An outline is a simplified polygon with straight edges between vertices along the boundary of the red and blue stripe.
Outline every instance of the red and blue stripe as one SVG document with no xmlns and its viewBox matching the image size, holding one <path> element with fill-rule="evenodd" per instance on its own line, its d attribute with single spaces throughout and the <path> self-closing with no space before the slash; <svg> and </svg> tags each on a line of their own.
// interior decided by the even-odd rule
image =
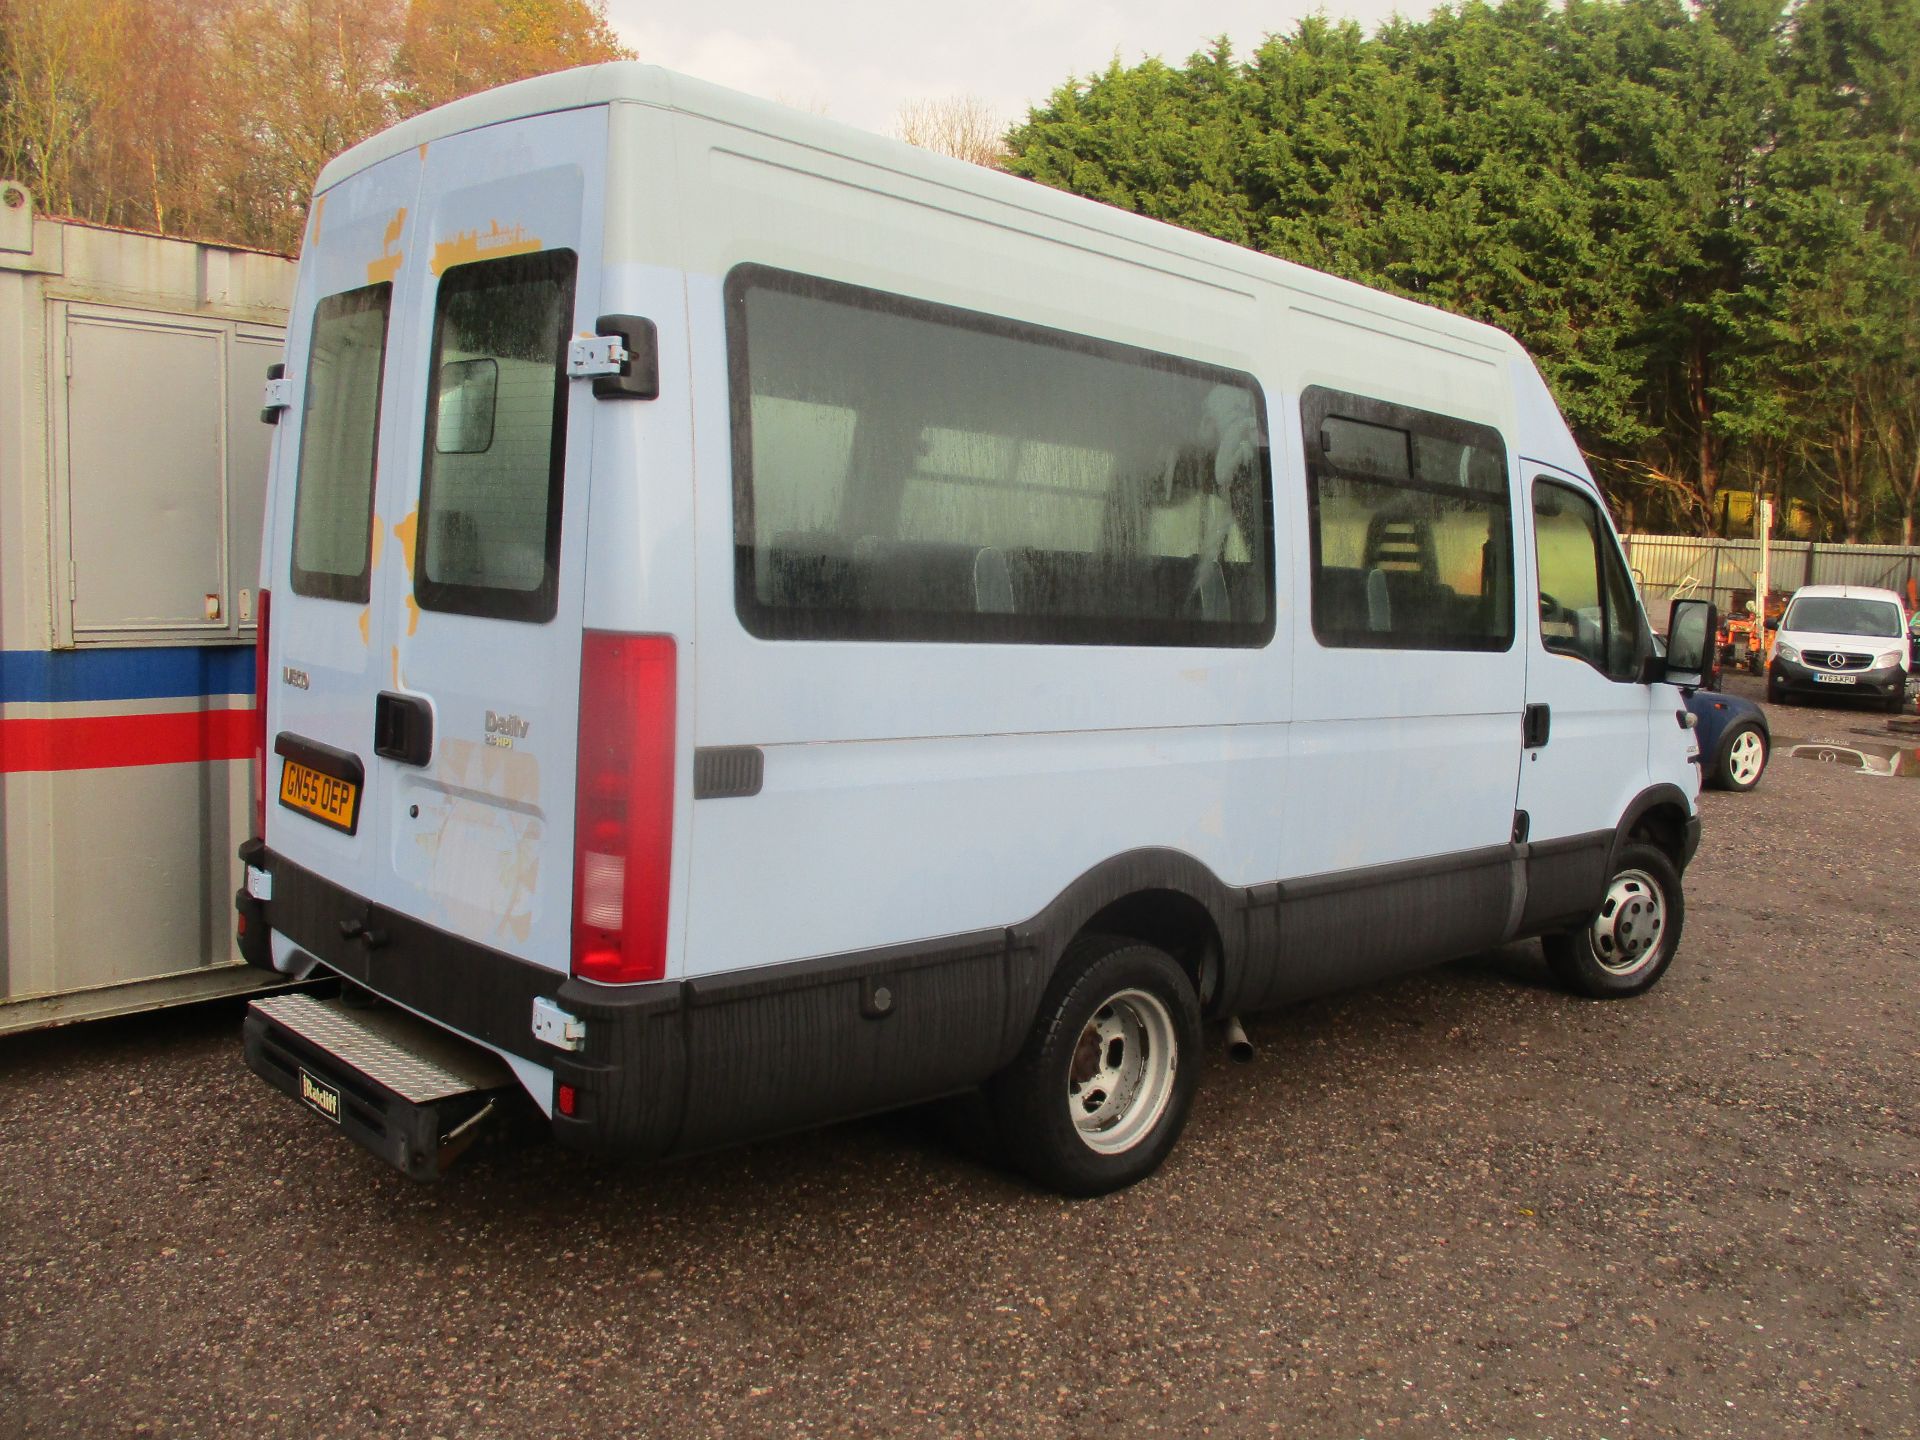
<svg viewBox="0 0 1920 1440">
<path fill-rule="evenodd" d="M 8 774 L 240 760 L 253 752 L 253 649 L 252 645 L 58 651 L 0 651 L 0 773 Z"/>
</svg>

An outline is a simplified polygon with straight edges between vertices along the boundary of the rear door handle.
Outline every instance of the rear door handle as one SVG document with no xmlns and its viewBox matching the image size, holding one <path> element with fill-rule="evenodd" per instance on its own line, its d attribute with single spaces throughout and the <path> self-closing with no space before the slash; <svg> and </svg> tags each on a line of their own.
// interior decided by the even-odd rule
<svg viewBox="0 0 1920 1440">
<path fill-rule="evenodd" d="M 1523 717 L 1523 748 L 1529 749 L 1543 747 L 1548 741 L 1550 730 L 1550 707 L 1542 702 L 1526 706 Z"/>
<path fill-rule="evenodd" d="M 424 766 L 430 762 L 433 743 L 433 718 L 431 705 L 424 697 L 383 691 L 379 693 L 376 702 L 374 748 L 376 755 L 410 765 Z"/>
</svg>

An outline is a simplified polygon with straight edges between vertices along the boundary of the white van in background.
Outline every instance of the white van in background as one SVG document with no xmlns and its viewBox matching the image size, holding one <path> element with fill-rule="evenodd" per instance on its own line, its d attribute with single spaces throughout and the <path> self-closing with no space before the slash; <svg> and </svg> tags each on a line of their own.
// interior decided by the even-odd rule
<svg viewBox="0 0 1920 1440">
<path fill-rule="evenodd" d="M 1907 617 L 1899 595 L 1892 590 L 1848 585 L 1803 586 L 1792 596 L 1772 642 L 1767 675 L 1767 700 L 1773 704 L 1796 695 L 1819 693 L 1823 700 L 1842 694 L 1872 699 L 1896 714 L 1904 708 L 1910 663 Z"/>
<path fill-rule="evenodd" d="M 613 64 L 525 82 L 418 117 L 340 157 L 319 179 L 278 406 L 260 631 L 260 828 L 238 904 L 246 954 L 283 975 L 339 974 L 367 1007 L 300 996 L 259 1002 L 246 1022 L 249 1064 L 412 1175 L 431 1177 L 519 1091 L 566 1144 L 629 1155 L 678 1153 L 985 1086 L 1009 1154 L 1045 1185 L 1094 1194 L 1149 1174 L 1174 1143 L 1192 1098 L 1201 1023 L 1539 935 L 1562 979 L 1588 996 L 1637 994 L 1659 978 L 1681 936 L 1681 872 L 1698 842 L 1692 736 L 1667 671 L 1697 670 L 1713 628 L 1706 604 L 1677 606 L 1668 659 L 1657 657 L 1604 506 L 1533 364 L 1504 333 L 1269 258 L 647 67 Z"/>
</svg>

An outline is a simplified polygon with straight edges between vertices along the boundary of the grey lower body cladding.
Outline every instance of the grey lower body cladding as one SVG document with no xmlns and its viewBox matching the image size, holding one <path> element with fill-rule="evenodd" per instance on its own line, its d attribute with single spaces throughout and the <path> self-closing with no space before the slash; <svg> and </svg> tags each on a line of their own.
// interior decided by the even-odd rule
<svg viewBox="0 0 1920 1440">
<path fill-rule="evenodd" d="M 574 980 L 381 908 L 250 841 L 241 858 L 274 876 L 270 903 L 240 892 L 247 958 L 270 969 L 268 928 L 282 932 L 340 976 L 474 1039 L 547 1068 L 577 1095 L 576 1113 L 551 1118 L 559 1141 L 585 1150 L 643 1156 L 695 1151 L 963 1091 L 1003 1069 L 1025 1042 L 1055 961 L 1069 940 L 1117 902 L 1162 894 L 1205 918 L 1210 962 L 1219 967 L 1207 1004 L 1215 1016 L 1281 1004 L 1577 923 L 1598 905 L 1620 835 L 1600 832 L 1542 844 L 1520 843 L 1335 876 L 1249 887 L 1226 886 L 1190 856 L 1168 851 L 1131 851 L 1083 875 L 1035 919 L 1020 925 L 717 976 L 615 987 Z M 544 997 L 587 1023 L 585 1049 L 565 1052 L 533 1037 L 533 1003 Z M 1698 820 L 1687 821 L 1673 848 L 1682 867 L 1698 842 Z"/>
</svg>

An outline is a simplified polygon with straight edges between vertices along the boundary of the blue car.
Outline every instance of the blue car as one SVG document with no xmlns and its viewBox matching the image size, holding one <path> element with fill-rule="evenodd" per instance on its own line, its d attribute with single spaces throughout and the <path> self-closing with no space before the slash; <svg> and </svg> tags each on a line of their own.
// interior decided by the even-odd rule
<svg viewBox="0 0 1920 1440">
<path fill-rule="evenodd" d="M 1688 709 L 1695 716 L 1703 778 L 1707 785 L 1735 791 L 1749 791 L 1757 785 L 1765 769 L 1771 750 L 1770 728 L 1763 708 L 1750 700 L 1714 689 L 1700 688 L 1683 691 Z"/>
</svg>

